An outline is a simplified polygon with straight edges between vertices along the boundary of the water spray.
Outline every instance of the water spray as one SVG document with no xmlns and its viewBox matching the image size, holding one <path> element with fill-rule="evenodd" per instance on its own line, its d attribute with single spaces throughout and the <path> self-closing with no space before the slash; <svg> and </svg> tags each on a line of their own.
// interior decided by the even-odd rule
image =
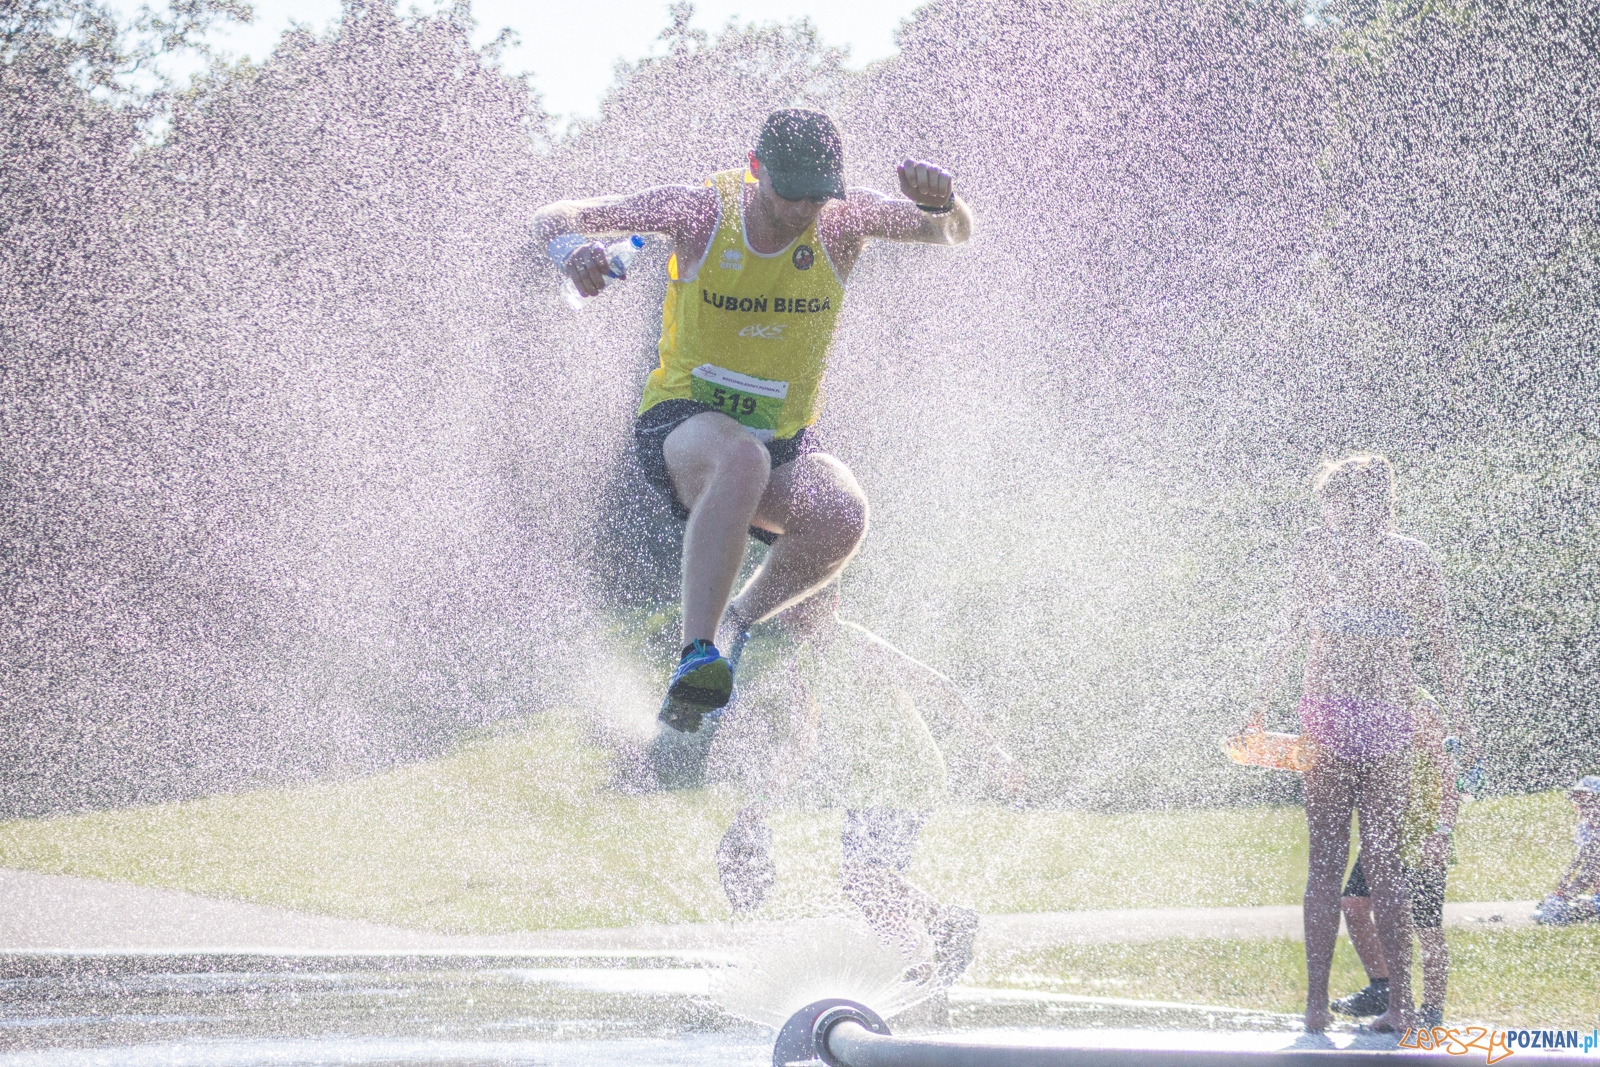
<svg viewBox="0 0 1600 1067">
<path fill-rule="evenodd" d="M 773 1067 L 812 1067 L 821 1063 L 831 1067 L 1397 1067 L 1460 1063 L 1459 1058 L 1443 1052 L 1415 1052 L 1362 1049 L 1293 1049 L 1277 1051 L 1096 1048 L 1009 1044 L 984 1044 L 930 1037 L 893 1036 L 884 1020 L 864 1005 L 838 998 L 817 1001 L 796 1012 L 781 1029 L 774 1046 Z M 1540 1067 L 1582 1067 L 1593 1062 L 1578 1056 L 1539 1056 Z"/>
</svg>

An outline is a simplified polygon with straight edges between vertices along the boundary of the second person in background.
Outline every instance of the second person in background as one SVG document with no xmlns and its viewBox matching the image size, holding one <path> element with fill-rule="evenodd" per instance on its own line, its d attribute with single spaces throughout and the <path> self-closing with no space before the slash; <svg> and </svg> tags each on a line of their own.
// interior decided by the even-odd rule
<svg viewBox="0 0 1600 1067">
<path fill-rule="evenodd" d="M 1472 754 L 1476 752 L 1464 707 L 1462 655 L 1446 602 L 1441 565 L 1432 548 L 1393 531 L 1394 478 L 1388 461 L 1379 455 L 1359 454 L 1323 465 L 1313 484 L 1325 525 L 1307 531 L 1296 546 L 1282 623 L 1270 640 L 1245 729 L 1262 729 L 1269 703 L 1299 646 L 1309 642 L 1299 709 L 1302 730 L 1314 743 L 1312 765 L 1303 775 L 1310 850 L 1304 916 L 1308 987 L 1305 1030 L 1320 1033 L 1332 1022 L 1327 989 L 1340 916 L 1340 890 L 1348 860 L 1352 813 L 1359 812 L 1360 855 L 1389 981 L 1389 1006 L 1370 1026 L 1379 1031 L 1397 1031 L 1413 1024 L 1409 899 L 1402 871 L 1401 840 L 1413 764 L 1414 719 L 1409 703 L 1417 681 L 1412 659 L 1415 635 L 1426 639 L 1436 665 L 1448 722 Z"/>
</svg>

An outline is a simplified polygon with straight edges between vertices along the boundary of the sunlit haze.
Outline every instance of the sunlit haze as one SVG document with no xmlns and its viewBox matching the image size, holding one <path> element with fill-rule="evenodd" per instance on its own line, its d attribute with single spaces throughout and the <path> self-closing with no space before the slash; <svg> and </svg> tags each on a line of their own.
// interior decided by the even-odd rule
<svg viewBox="0 0 1600 1067">
<path fill-rule="evenodd" d="M 504 54 L 507 71 L 530 74 L 547 110 L 559 116 L 594 116 L 618 60 L 635 60 L 660 48 L 656 38 L 669 21 L 668 5 L 660 0 L 594 0 L 580 4 L 519 3 L 514 0 L 478 0 L 471 6 L 478 23 L 478 41 L 488 43 L 506 26 L 515 31 L 519 43 Z M 895 28 L 920 5 L 914 0 L 889 0 L 868 4 L 837 0 L 708 0 L 695 4 L 694 27 L 708 31 L 718 30 L 730 19 L 760 22 L 812 19 L 828 45 L 849 48 L 852 67 L 860 67 L 893 54 Z M 262 60 L 292 22 L 323 30 L 339 15 L 338 0 L 255 0 L 253 24 L 224 27 L 211 36 L 214 46 L 236 55 Z M 437 4 L 400 5 L 432 12 Z"/>
<path fill-rule="evenodd" d="M 746 1066 L 958 1040 L 1015 1051 L 1034 1044 L 1262 1055 L 1441 1046 L 1444 1032 L 1535 1067 L 1598 1067 L 1600 1003 L 1600 404 L 1600 5 L 1593 0 L 893 0 L 705 0 L 684 33 L 665 0 L 546 4 L 405 0 L 259 0 L 257 25 L 213 38 L 236 62 L 204 67 L 184 35 L 121 41 L 96 0 L 5 0 L 0 35 L 0 1064 Z M 521 38 L 496 66 L 484 48 L 506 24 Z M 217 0 L 147 0 L 181 19 Z"/>
</svg>

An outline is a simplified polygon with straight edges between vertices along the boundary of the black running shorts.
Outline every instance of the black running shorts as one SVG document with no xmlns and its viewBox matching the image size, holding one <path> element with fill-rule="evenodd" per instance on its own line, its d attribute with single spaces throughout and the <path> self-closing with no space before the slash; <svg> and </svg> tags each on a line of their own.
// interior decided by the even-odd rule
<svg viewBox="0 0 1600 1067">
<path fill-rule="evenodd" d="M 1401 869 L 1409 898 L 1413 926 L 1420 929 L 1437 929 L 1441 927 L 1447 871 L 1445 866 L 1417 868 L 1407 866 Z M 1342 893 L 1344 897 L 1370 897 L 1370 891 L 1358 856 Z"/>
<path fill-rule="evenodd" d="M 687 399 L 668 399 L 655 405 L 636 417 L 634 425 L 635 458 L 648 483 L 666 496 L 674 515 L 681 521 L 686 521 L 690 514 L 677 499 L 667 469 L 664 453 L 664 443 L 668 435 L 681 424 L 697 414 L 716 411 L 711 405 Z M 820 450 L 813 431 L 807 426 L 792 437 L 765 442 L 774 471 L 802 456 Z M 751 526 L 749 535 L 770 546 L 779 535 Z"/>
</svg>

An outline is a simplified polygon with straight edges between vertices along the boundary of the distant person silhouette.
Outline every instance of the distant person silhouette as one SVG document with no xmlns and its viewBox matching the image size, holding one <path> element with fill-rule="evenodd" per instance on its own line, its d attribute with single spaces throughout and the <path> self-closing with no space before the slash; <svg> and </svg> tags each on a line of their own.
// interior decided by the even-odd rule
<svg viewBox="0 0 1600 1067">
<path fill-rule="evenodd" d="M 1446 750 L 1441 710 L 1430 694 L 1418 686 L 1412 697 L 1415 727 L 1408 803 L 1402 821 L 1400 845 L 1402 872 L 1408 895 L 1411 919 L 1422 954 L 1422 1000 L 1417 1012 L 1417 1024 L 1430 1028 L 1441 1024 L 1447 991 L 1450 956 L 1442 928 L 1443 909 L 1453 830 L 1461 799 L 1455 785 L 1455 766 Z M 1331 1003 L 1333 1011 L 1350 1016 L 1380 1016 L 1388 1010 L 1388 970 L 1372 912 L 1369 891 L 1359 855 L 1345 886 L 1341 904 L 1347 930 L 1370 981 L 1367 988 Z"/>
<path fill-rule="evenodd" d="M 1401 827 L 1411 776 L 1414 723 L 1406 700 L 1417 684 L 1412 658 L 1414 633 L 1425 636 L 1437 668 L 1448 719 L 1472 760 L 1477 750 L 1463 704 L 1463 659 L 1447 605 L 1440 562 L 1428 545 L 1393 532 L 1393 471 L 1380 455 L 1358 454 L 1323 464 L 1313 483 L 1325 525 L 1306 531 L 1295 548 L 1282 623 L 1269 641 L 1245 729 L 1263 729 L 1268 706 L 1301 643 L 1309 642 L 1299 713 L 1303 733 L 1313 741 L 1313 764 L 1304 774 L 1305 808 L 1309 834 L 1309 866 L 1304 911 L 1308 987 L 1305 1028 L 1320 1033 L 1331 1021 L 1328 986 L 1340 914 L 1340 888 L 1347 865 L 1352 811 L 1359 811 L 1361 860 L 1389 978 L 1390 1007 L 1369 1025 L 1379 1031 L 1398 1031 L 1412 1024 L 1410 917 L 1400 855 Z"/>
<path fill-rule="evenodd" d="M 636 455 L 646 477 L 687 521 L 682 556 L 683 650 L 658 717 L 674 729 L 690 731 L 731 697 L 733 668 L 749 628 L 814 591 L 841 571 L 866 535 L 869 508 L 862 489 L 844 463 L 822 451 L 812 428 L 821 408 L 823 372 L 849 274 L 869 238 L 954 246 L 965 241 L 972 231 L 972 214 L 954 192 L 949 171 L 909 158 L 897 168 L 902 199 L 843 184 L 843 141 L 830 118 L 818 111 L 790 107 L 768 115 L 744 168 L 715 173 L 703 186 L 661 185 L 637 193 L 553 203 L 535 213 L 535 233 L 585 298 L 605 288 L 608 259 L 605 245 L 585 238 L 648 232 L 672 239 L 658 368 L 649 375 L 635 422 Z M 747 532 L 773 546 L 763 566 L 730 604 L 730 595 L 745 553 Z M 727 658 L 715 644 L 726 609 L 730 628 Z"/>
<path fill-rule="evenodd" d="M 918 709 L 918 700 L 942 707 L 962 732 L 980 746 L 982 765 L 990 785 L 1010 795 L 1021 787 L 1020 771 L 966 704 L 952 681 L 861 627 L 838 618 L 839 593 L 830 586 L 785 612 L 781 619 L 797 643 L 791 664 L 792 696 L 788 739 L 774 762 L 765 792 L 739 813 L 718 854 L 724 886 L 737 911 L 758 905 L 773 877 L 765 818 L 817 749 L 839 779 L 846 808 L 841 839 L 840 886 L 882 940 L 912 959 L 920 948 L 919 926 L 933 943 L 933 960 L 908 967 L 906 979 L 950 985 L 972 961 L 978 913 L 962 906 L 941 904 L 907 879 L 917 837 L 932 812 L 948 797 L 945 761 Z"/>
<path fill-rule="evenodd" d="M 1575 836 L 1576 853 L 1554 890 L 1540 902 L 1535 915 L 1536 921 L 1548 925 L 1566 925 L 1600 919 L 1600 775 L 1586 775 L 1567 793 L 1579 816 Z"/>
</svg>

